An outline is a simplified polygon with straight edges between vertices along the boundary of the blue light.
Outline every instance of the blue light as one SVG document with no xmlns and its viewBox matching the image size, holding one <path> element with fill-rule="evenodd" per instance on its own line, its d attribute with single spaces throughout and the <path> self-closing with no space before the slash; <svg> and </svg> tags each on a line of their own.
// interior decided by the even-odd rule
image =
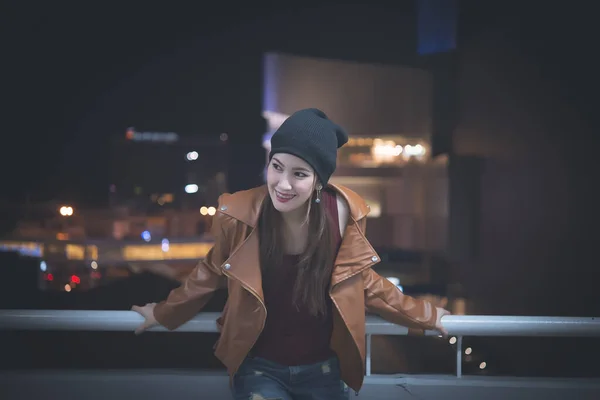
<svg viewBox="0 0 600 400">
<path fill-rule="evenodd" d="M 263 143 L 270 141 L 275 131 L 271 131 L 264 133 L 262 139 Z"/>
<path fill-rule="evenodd" d="M 24 256 L 37 257 L 42 257 L 42 249 L 40 244 L 36 243 L 15 243 L 5 242 L 0 244 L 0 251 L 8 251 L 6 252 L 16 251 L 20 254 Z"/>
<path fill-rule="evenodd" d="M 457 24 L 458 14 L 458 6 L 456 0 L 418 0 L 418 53 L 421 55 L 453 51 L 456 47 Z"/>
<path fill-rule="evenodd" d="M 163 239 L 162 240 L 161 247 L 163 252 L 168 252 L 169 250 L 169 240 L 165 238 Z"/>
<path fill-rule="evenodd" d="M 278 75 L 277 77 L 278 69 L 278 55 L 276 54 L 268 53 L 263 56 L 263 111 L 277 111 L 277 87 Z"/>
<path fill-rule="evenodd" d="M 40 263 L 40 269 L 42 272 L 46 272 L 47 268 L 47 266 L 46 262 L 42 260 Z"/>
<path fill-rule="evenodd" d="M 141 236 L 144 241 L 149 242 L 151 239 L 151 235 L 149 231 L 146 231 L 142 232 Z"/>
</svg>

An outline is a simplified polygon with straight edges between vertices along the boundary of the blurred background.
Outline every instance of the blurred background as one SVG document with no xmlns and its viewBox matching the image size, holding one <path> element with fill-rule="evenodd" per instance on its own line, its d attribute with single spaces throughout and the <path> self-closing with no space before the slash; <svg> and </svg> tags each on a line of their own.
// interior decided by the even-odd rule
<svg viewBox="0 0 600 400">
<path fill-rule="evenodd" d="M 9 1 L 0 18 L 3 31 L 2 122 L 0 213 L 0 309 L 128 310 L 132 305 L 163 300 L 213 245 L 210 229 L 218 195 L 261 185 L 271 135 L 288 115 L 301 108 L 318 107 L 347 129 L 351 140 L 341 149 L 332 183 L 345 185 L 363 196 L 371 207 L 366 235 L 383 259 L 374 269 L 408 294 L 429 299 L 457 314 L 579 316 L 600 315 L 596 275 L 598 210 L 597 104 L 598 94 L 597 26 L 587 3 L 574 1 L 551 3 L 450 0 L 411 0 L 388 5 L 327 3 L 228 5 L 211 4 L 211 8 L 156 5 L 55 3 L 27 4 Z M 211 353 L 216 334 L 182 333 L 177 335 L 92 332 L 0 332 L 0 368 L 224 368 Z M 527 376 L 598 376 L 599 345 L 592 340 L 567 338 L 477 338 L 465 338 L 463 360 L 465 374 Z M 373 337 L 373 373 L 454 373 L 456 338 Z M 217 293 L 205 311 L 221 311 L 227 293 Z"/>
</svg>

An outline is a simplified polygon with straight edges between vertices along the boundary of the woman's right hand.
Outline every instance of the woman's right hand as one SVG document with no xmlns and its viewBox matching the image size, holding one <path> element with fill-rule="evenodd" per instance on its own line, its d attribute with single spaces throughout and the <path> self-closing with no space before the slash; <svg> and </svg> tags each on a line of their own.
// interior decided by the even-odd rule
<svg viewBox="0 0 600 400">
<path fill-rule="evenodd" d="M 134 334 L 138 335 L 151 328 L 160 324 L 157 321 L 154 316 L 154 309 L 157 303 L 149 303 L 143 306 L 132 306 L 131 310 L 140 313 L 144 318 L 144 322 L 139 326 L 135 329 Z"/>
</svg>

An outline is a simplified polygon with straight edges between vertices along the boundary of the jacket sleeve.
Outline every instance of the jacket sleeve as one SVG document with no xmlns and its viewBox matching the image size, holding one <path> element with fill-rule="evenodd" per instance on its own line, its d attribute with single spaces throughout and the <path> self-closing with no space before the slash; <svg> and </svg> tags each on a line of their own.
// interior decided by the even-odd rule
<svg viewBox="0 0 600 400">
<path fill-rule="evenodd" d="M 382 277 L 370 268 L 362 273 L 364 284 L 365 305 L 368 312 L 377 314 L 388 321 L 409 328 L 409 334 L 418 335 L 423 335 L 425 330 L 434 330 L 437 319 L 437 311 L 435 306 L 431 303 L 427 301 L 414 298 L 403 294 L 401 290 L 387 279 Z M 366 218 L 364 218 L 359 222 L 364 233 L 365 232 Z"/>
<path fill-rule="evenodd" d="M 226 233 L 226 227 L 229 217 L 218 211 L 213 219 L 212 232 L 215 242 L 213 246 L 208 252 L 205 258 L 201 260 L 179 287 L 171 291 L 167 299 L 157 304 L 154 309 L 154 316 L 158 323 L 170 330 L 174 330 L 195 316 L 203 308 L 213 295 L 216 290 L 227 286 L 226 276 L 220 271 L 220 267 L 229 256 L 229 248 Z M 218 203 L 221 204 L 221 196 Z"/>
</svg>

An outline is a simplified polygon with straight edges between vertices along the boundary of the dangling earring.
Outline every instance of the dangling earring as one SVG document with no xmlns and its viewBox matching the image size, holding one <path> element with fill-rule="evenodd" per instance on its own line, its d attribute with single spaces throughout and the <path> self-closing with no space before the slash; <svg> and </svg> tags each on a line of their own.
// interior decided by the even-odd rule
<svg viewBox="0 0 600 400">
<path fill-rule="evenodd" d="M 320 184 L 318 187 L 317 185 L 317 195 L 315 201 L 316 204 L 320 203 L 321 199 L 320 200 L 320 195 L 322 187 Z"/>
</svg>

